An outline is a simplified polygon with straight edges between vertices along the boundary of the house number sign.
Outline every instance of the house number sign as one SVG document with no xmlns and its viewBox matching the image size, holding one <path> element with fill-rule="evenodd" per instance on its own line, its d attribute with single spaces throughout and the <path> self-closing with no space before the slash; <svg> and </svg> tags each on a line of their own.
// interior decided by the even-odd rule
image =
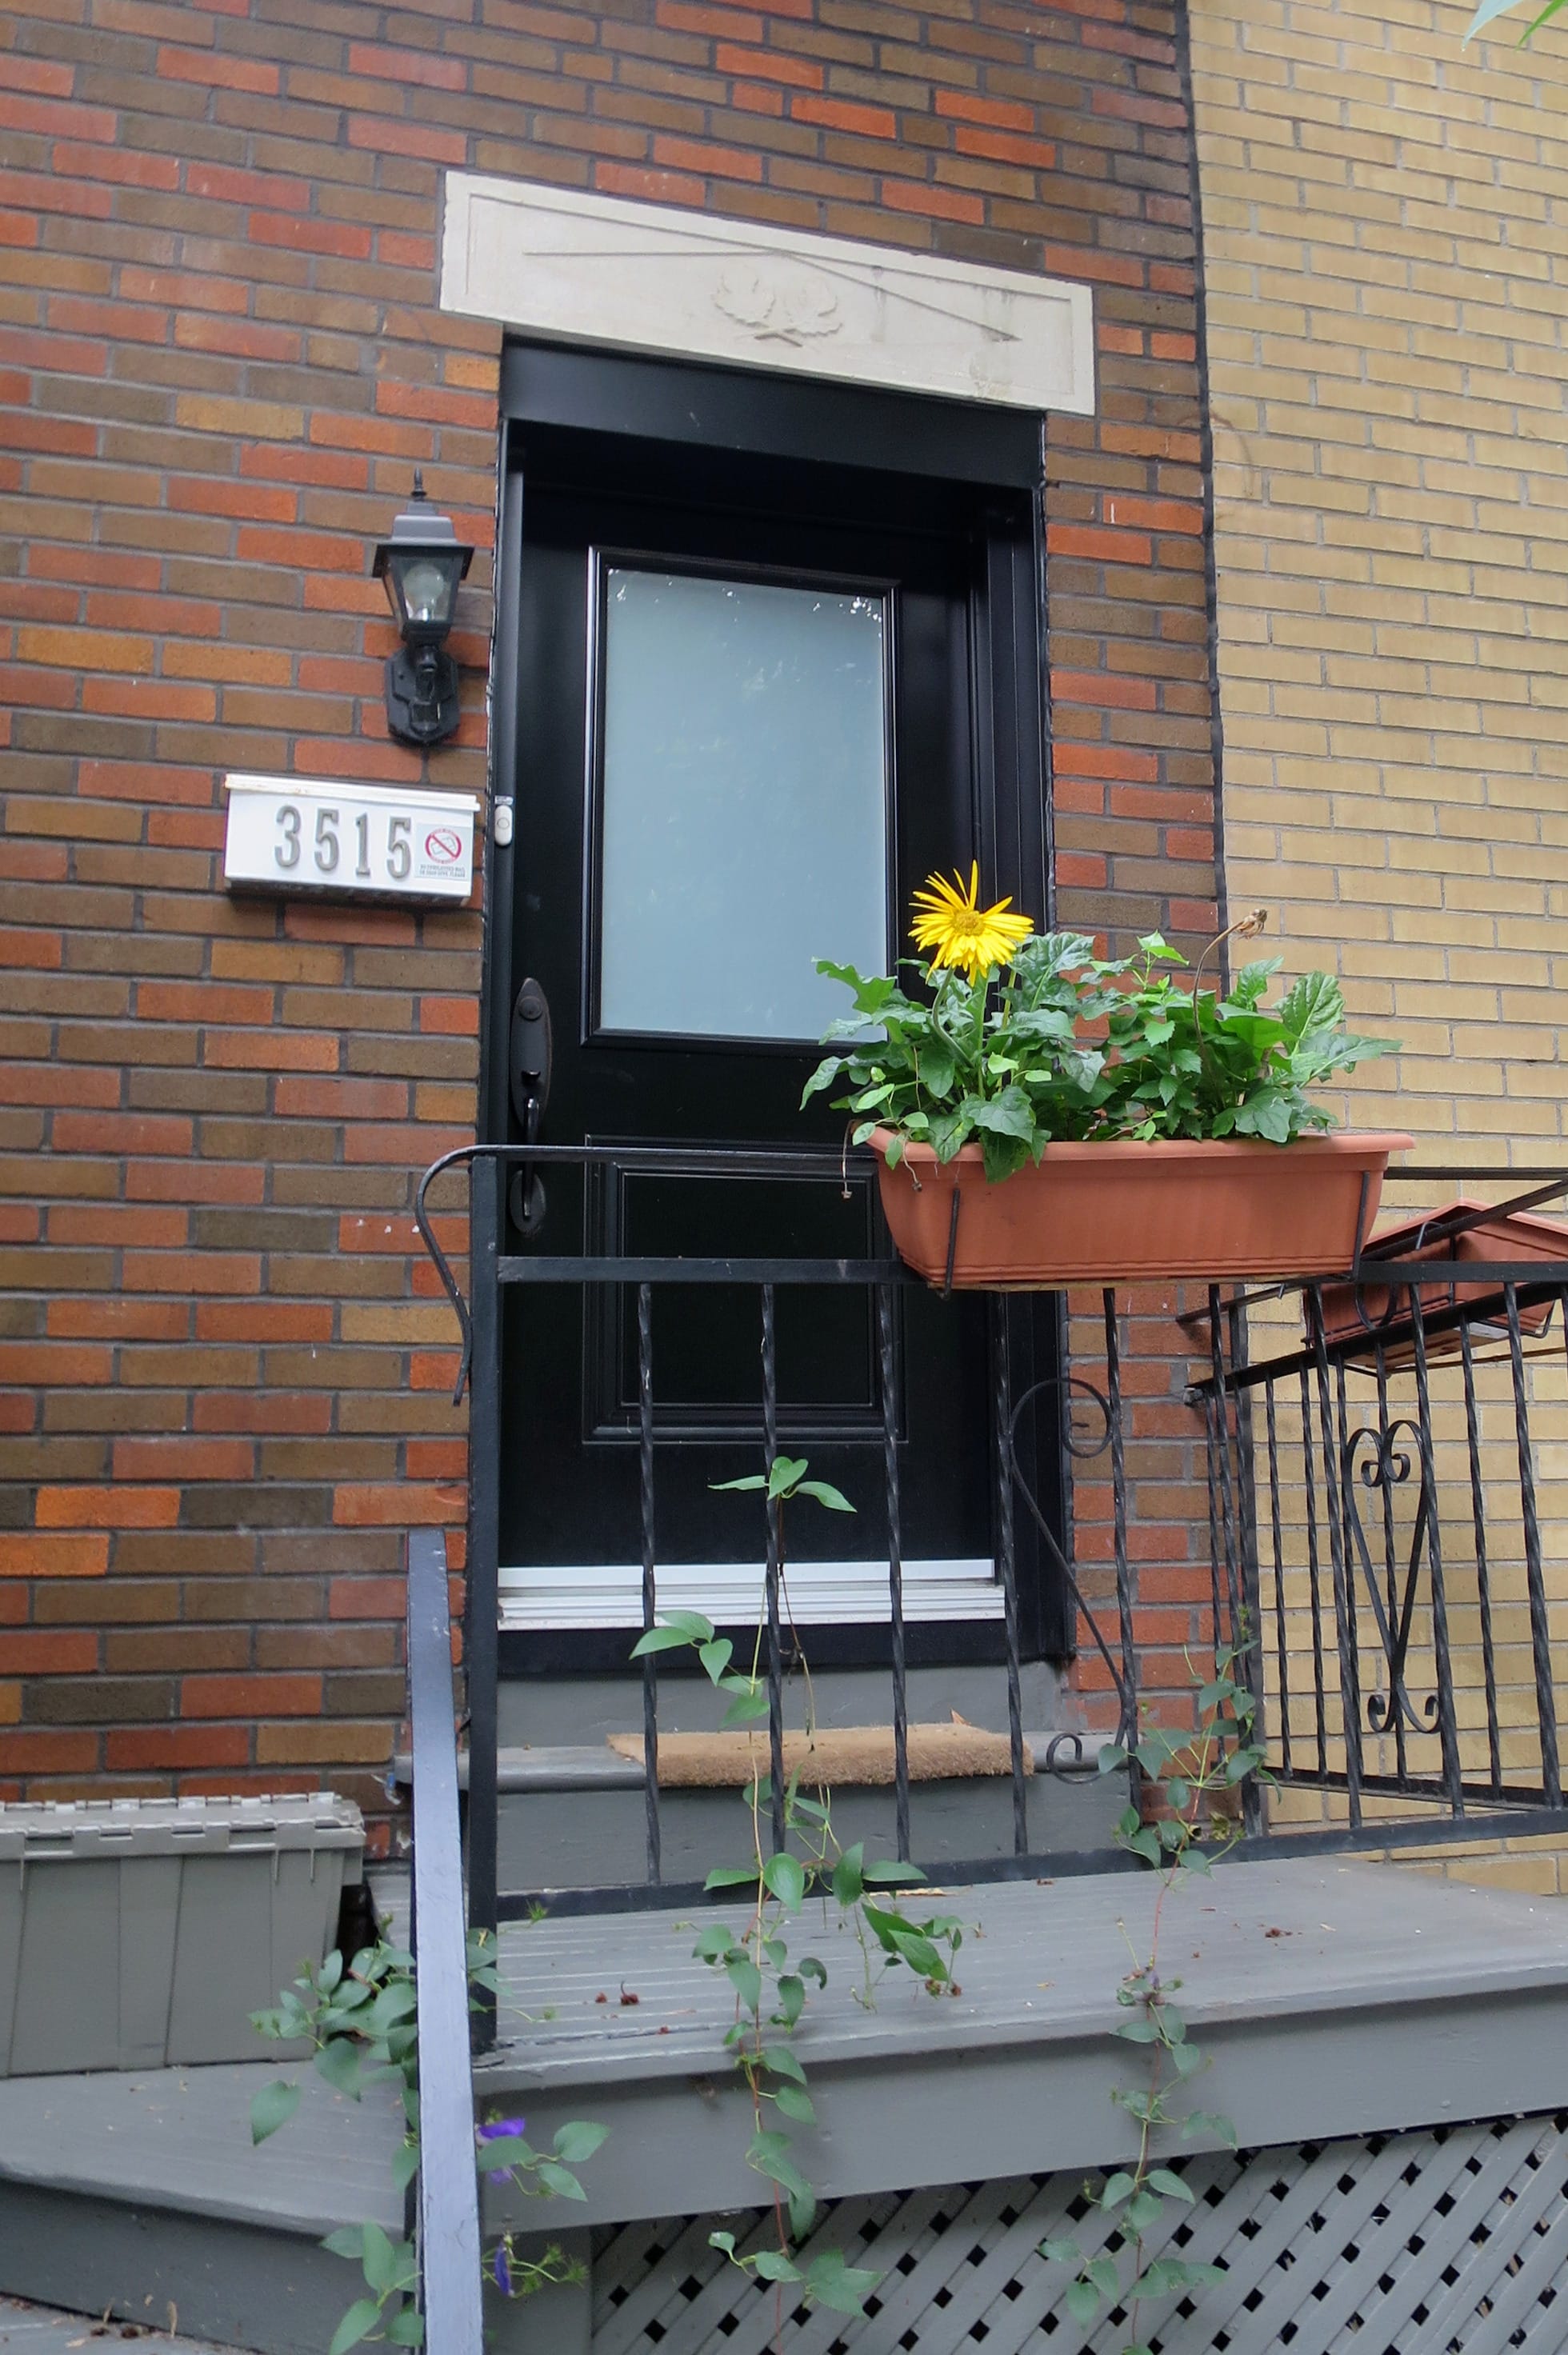
<svg viewBox="0 0 1568 2355">
<path fill-rule="evenodd" d="M 248 774 L 229 775 L 224 879 L 231 890 L 439 903 L 464 902 L 472 890 L 477 801 L 466 794 Z"/>
</svg>

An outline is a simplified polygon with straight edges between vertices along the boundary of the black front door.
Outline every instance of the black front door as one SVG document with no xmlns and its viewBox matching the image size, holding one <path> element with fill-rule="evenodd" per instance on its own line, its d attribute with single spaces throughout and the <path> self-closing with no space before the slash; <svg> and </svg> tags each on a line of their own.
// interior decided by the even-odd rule
<svg viewBox="0 0 1568 2355">
<path fill-rule="evenodd" d="M 586 1175 L 549 1168 L 542 1193 L 513 1194 L 507 1251 L 872 1257 L 884 1252 L 871 1171 L 842 1168 L 843 1119 L 821 1098 L 799 1109 L 821 1029 L 848 1001 L 813 968 L 820 955 L 881 971 L 906 949 L 910 891 L 931 871 L 995 856 L 975 667 L 986 545 L 974 498 L 891 477 L 537 428 L 523 438 L 521 551 L 516 579 L 517 820 L 507 1000 L 528 980 L 549 1008 L 553 1050 L 544 1141 L 672 1148 L 658 1175 L 610 1161 Z M 622 1287 L 510 1287 L 505 1303 L 500 1562 L 503 1625 L 528 1630 L 533 1667 L 619 1663 L 640 1615 L 635 1295 Z M 754 1622 L 763 1530 L 758 1501 L 712 1488 L 761 1465 L 760 1300 L 755 1288 L 658 1287 L 652 1315 L 660 1597 L 735 1625 Z M 990 1342 L 995 1304 L 900 1292 L 896 1325 L 903 1532 L 912 1657 L 990 1651 L 999 1641 Z M 795 1619 L 856 1630 L 827 1648 L 872 1651 L 888 1609 L 875 1305 L 864 1291 L 784 1287 L 777 1294 L 780 1443 L 853 1499 L 855 1518 L 797 1508 L 788 1533 Z M 1042 1368 L 1052 1320 L 1016 1310 L 1027 1368 Z M 713 1148 L 759 1150 L 712 1173 Z"/>
</svg>

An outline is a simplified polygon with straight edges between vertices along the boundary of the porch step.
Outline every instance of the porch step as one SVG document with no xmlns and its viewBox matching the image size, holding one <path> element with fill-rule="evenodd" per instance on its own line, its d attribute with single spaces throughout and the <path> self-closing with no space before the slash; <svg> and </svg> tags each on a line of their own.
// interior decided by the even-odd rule
<svg viewBox="0 0 1568 2355">
<path fill-rule="evenodd" d="M 1568 2049 L 1559 2030 L 1568 1986 L 1568 1902 L 1445 1883 L 1415 1870 L 1279 1854 L 1266 1861 L 1228 1861 L 1171 1893 L 1161 1909 L 1160 1966 L 1210 2065 L 1195 2104 L 1232 2118 L 1243 2147 L 1272 2147 L 1568 2107 Z M 866 1999 L 864 1962 L 851 1927 L 812 1908 L 810 1947 L 826 1961 L 829 1984 L 811 1997 L 793 2046 L 809 2074 L 818 2123 L 797 2137 L 804 2170 L 825 2198 L 843 2198 L 1122 2163 L 1138 2129 L 1112 2093 L 1137 2078 L 1116 1992 L 1133 1960 L 1148 1955 L 1158 1882 L 1152 1873 L 1123 1873 L 943 1889 L 903 1900 L 912 1915 L 930 1904 L 970 1925 L 958 1958 L 959 1992 L 937 2001 L 898 1969 Z M 723 2041 L 735 2010 L 725 1978 L 694 1957 L 692 1917 L 675 1907 L 660 1912 L 547 1919 L 502 1931 L 502 2043 L 475 2070 L 481 2104 L 524 2109 L 536 2141 L 574 2117 L 603 2120 L 613 2133 L 582 2177 L 587 2206 L 535 2200 L 517 2221 L 534 2230 L 747 2208 L 757 2197 L 745 2157 L 752 2124 L 748 2096 Z M 487 2190 L 494 2222 L 505 2218 L 507 2193 Z"/>
<path fill-rule="evenodd" d="M 116 2355 L 123 2344 L 156 2334 L 156 2348 L 148 2355 L 228 2355 L 227 2346 L 209 2339 L 197 2339 L 165 2329 L 169 2317 L 155 2318 L 150 2308 L 140 2323 L 102 2326 L 101 2316 L 91 2318 L 98 2335 L 95 2339 L 84 2340 L 84 2332 L 90 2328 L 89 2318 L 80 2313 L 0 2296 L 0 2348 L 7 2355 L 73 2355 L 86 2343 L 92 2345 L 95 2355 Z"/>
<path fill-rule="evenodd" d="M 393 2234 L 402 2231 L 402 2206 L 389 2170 L 402 2131 L 400 2104 L 389 2087 L 371 2087 L 358 2105 L 333 2092 L 304 2064 L 260 2063 L 10 2079 L 0 2092 L 0 2294 L 168 2330 L 171 2308 L 179 2330 L 267 2355 L 324 2355 L 341 2315 L 355 2295 L 358 2270 L 318 2245 L 336 2226 L 374 2219 Z M 255 2090 L 281 2074 L 300 2078 L 305 2094 L 293 2121 L 258 2148 L 251 2144 L 248 2110 Z"/>
<path fill-rule="evenodd" d="M 647 1876 L 644 1769 L 600 1744 L 508 1745 L 498 1752 L 500 1880 L 507 1890 L 570 1889 L 640 1882 Z M 1024 1737 L 1035 1764 L 1026 1793 L 1029 1850 L 1037 1855 L 1107 1849 L 1125 1796 L 1120 1781 L 1093 1774 L 1095 1738 L 1044 1732 Z M 946 1777 L 913 1785 L 911 1795 L 912 1849 L 920 1864 L 934 1869 L 1013 1851 L 1011 1776 Z M 665 1789 L 660 1797 L 661 1878 L 672 1883 L 701 1880 L 715 1863 L 731 1862 L 747 1825 L 739 1791 L 722 1787 Z M 863 1841 L 869 1855 L 896 1854 L 895 1796 L 887 1786 L 844 1786 L 832 1795 L 834 1833 L 844 1848 Z M 1081 1760 L 1091 1769 L 1082 1779 L 1065 1780 L 1047 1768 L 1052 1754 L 1070 1764 Z M 395 1779 L 406 1782 L 412 1766 L 405 1753 L 394 1762 Z M 466 1753 L 459 1762 L 460 1782 L 467 1787 Z"/>
</svg>

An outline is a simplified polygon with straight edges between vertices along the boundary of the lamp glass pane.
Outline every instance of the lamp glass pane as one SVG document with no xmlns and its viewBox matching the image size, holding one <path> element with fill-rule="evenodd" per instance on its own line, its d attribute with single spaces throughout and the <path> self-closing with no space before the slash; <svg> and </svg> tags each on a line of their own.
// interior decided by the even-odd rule
<svg viewBox="0 0 1568 2355">
<path fill-rule="evenodd" d="M 391 559 L 391 564 L 399 583 L 404 616 L 410 623 L 434 625 L 450 620 L 457 584 L 458 558 L 421 552 Z"/>
<path fill-rule="evenodd" d="M 604 662 L 599 1020 L 605 1030 L 814 1041 L 844 1007 L 842 989 L 814 971 L 814 959 L 827 955 L 880 973 L 889 955 L 886 610 L 880 595 L 614 568 L 608 571 Z"/>
</svg>

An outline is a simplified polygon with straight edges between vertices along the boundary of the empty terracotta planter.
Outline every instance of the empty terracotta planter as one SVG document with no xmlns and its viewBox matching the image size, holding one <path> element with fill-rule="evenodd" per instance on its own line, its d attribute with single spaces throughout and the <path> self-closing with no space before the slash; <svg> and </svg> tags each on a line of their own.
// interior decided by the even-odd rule
<svg viewBox="0 0 1568 2355">
<path fill-rule="evenodd" d="M 1483 1280 L 1467 1283 L 1450 1275 L 1419 1286 L 1424 1316 L 1461 1303 L 1497 1297 L 1502 1287 L 1484 1278 L 1485 1263 L 1568 1263 L 1568 1222 L 1525 1213 L 1499 1211 L 1454 1235 L 1453 1223 L 1486 1207 L 1463 1197 L 1423 1219 L 1386 1230 L 1375 1238 L 1378 1257 L 1406 1260 L 1452 1258 L 1477 1263 Z M 1370 1353 L 1380 1336 L 1398 1328 L 1385 1353 L 1390 1371 L 1413 1362 L 1414 1346 L 1409 1336 L 1409 1295 L 1405 1288 L 1367 1284 L 1326 1285 L 1322 1295 L 1325 1338 L 1330 1343 L 1363 1339 Z M 1554 1304 L 1549 1300 L 1518 1308 L 1521 1335 L 1538 1337 L 1551 1324 Z M 1426 1343 L 1429 1359 L 1459 1355 L 1460 1344 L 1456 1331 L 1432 1335 Z M 1506 1317 L 1477 1320 L 1477 1336 L 1506 1336 Z"/>
<path fill-rule="evenodd" d="M 1414 1141 L 1403 1134 L 1332 1133 L 1304 1137 L 1285 1147 L 1249 1141 L 1128 1141 L 1051 1144 L 1040 1162 L 994 1185 L 987 1180 L 980 1147 L 967 1145 L 944 1167 L 929 1146 L 912 1145 L 896 1168 L 880 1165 L 881 1203 L 901 1258 L 934 1285 L 951 1282 L 961 1288 L 1027 1289 L 1166 1279 L 1270 1279 L 1344 1272 L 1376 1213 L 1389 1156 Z M 881 1154 L 890 1134 L 879 1129 L 874 1139 Z"/>
</svg>

